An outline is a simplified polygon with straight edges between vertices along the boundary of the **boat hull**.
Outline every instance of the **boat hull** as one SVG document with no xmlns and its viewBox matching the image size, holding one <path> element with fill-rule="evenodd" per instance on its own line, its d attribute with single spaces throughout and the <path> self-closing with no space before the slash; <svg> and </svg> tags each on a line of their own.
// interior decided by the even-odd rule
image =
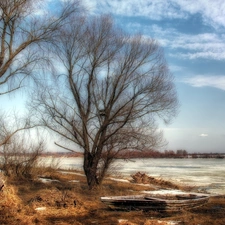
<svg viewBox="0 0 225 225">
<path fill-rule="evenodd" d="M 101 197 L 101 201 L 106 204 L 112 209 L 135 210 L 146 210 L 169 211 L 177 211 L 199 207 L 207 203 L 209 199 L 209 195 L 190 194 L 186 195 L 181 194 L 183 195 L 177 195 L 172 197 L 164 196 L 157 197 L 153 196 L 145 195 L 120 196 L 118 196 Z"/>
</svg>

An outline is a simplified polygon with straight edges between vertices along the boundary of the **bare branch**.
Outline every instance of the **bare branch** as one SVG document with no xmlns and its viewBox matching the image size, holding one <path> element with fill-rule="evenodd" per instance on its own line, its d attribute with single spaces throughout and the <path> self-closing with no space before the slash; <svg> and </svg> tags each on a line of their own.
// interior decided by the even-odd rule
<svg viewBox="0 0 225 225">
<path fill-rule="evenodd" d="M 12 92 L 20 88 L 21 86 L 21 82 L 26 80 L 23 78 L 30 77 L 35 72 L 34 68 L 37 68 L 44 63 L 46 59 L 45 55 L 51 44 L 59 28 L 68 22 L 67 20 L 71 15 L 80 11 L 79 0 L 74 0 L 63 5 L 58 10 L 49 12 L 47 14 L 39 15 L 34 13 L 34 9 L 39 3 L 37 0 L 36 2 L 29 0 L 2 0 L 0 3 L 0 87 L 7 85 L 9 90 L 1 92 L 0 94 L 4 94 Z M 12 82 L 12 87 L 8 85 L 10 81 Z M 33 57 L 26 57 L 27 53 Z M 16 82 L 18 77 L 19 84 Z"/>
<path fill-rule="evenodd" d="M 76 153 L 80 153 L 74 150 L 61 145 L 55 142 L 53 143 L 59 147 L 71 152 Z"/>
<path fill-rule="evenodd" d="M 52 82 L 50 87 L 46 87 L 44 94 L 33 95 L 32 110 L 37 112 L 36 116 L 43 125 L 56 133 L 62 138 L 79 146 L 84 152 L 84 169 L 90 189 L 101 181 L 115 156 L 122 151 L 139 150 L 151 150 L 164 144 L 162 133 L 157 131 L 156 120 L 160 118 L 167 122 L 175 116 L 178 103 L 172 76 L 169 71 L 161 49 L 156 40 L 144 38 L 140 35 L 132 36 L 126 34 L 114 26 L 112 19 L 107 16 L 93 18 L 90 22 L 87 18 L 74 17 L 71 22 L 62 27 L 55 41 L 54 56 L 57 63 L 63 70 L 63 75 L 58 76 L 57 84 Z M 64 145 L 57 144 L 65 149 Z"/>
</svg>

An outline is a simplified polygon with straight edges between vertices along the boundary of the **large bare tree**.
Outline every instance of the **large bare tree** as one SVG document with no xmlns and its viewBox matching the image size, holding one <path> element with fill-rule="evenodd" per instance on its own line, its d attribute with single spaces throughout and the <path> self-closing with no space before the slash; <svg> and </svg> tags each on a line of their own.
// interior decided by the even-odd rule
<svg viewBox="0 0 225 225">
<path fill-rule="evenodd" d="M 66 22 L 66 18 L 74 12 L 78 10 L 78 1 L 74 0 L 70 4 L 62 5 L 55 10 L 37 11 L 38 7 L 40 9 L 41 4 L 45 2 L 44 0 L 32 1 L 34 0 L 1 0 L 0 3 L 0 95 L 8 93 L 18 89 L 22 86 L 23 81 L 35 71 L 35 69 L 41 69 L 36 66 L 47 62 L 46 57 L 43 53 L 48 47 L 47 45 L 54 36 L 55 31 Z"/>
<path fill-rule="evenodd" d="M 33 94 L 32 111 L 36 111 L 35 118 L 39 119 L 38 123 L 44 125 L 67 141 L 56 144 L 72 151 L 79 147 L 84 151 L 84 159 L 83 168 L 86 175 L 89 188 L 91 189 L 100 183 L 114 158 L 122 151 L 149 149 L 160 145 L 162 138 L 161 133 L 157 132 L 156 120 L 157 116 L 167 122 L 176 115 L 177 101 L 175 87 L 161 48 L 155 40 L 138 35 L 132 36 L 126 34 L 116 27 L 110 17 L 104 16 L 88 20 L 84 18 L 75 18 L 60 30 L 54 50 L 55 60 L 60 71 L 57 81 L 58 85 L 54 84 L 45 88 L 41 87 L 41 92 Z"/>
</svg>

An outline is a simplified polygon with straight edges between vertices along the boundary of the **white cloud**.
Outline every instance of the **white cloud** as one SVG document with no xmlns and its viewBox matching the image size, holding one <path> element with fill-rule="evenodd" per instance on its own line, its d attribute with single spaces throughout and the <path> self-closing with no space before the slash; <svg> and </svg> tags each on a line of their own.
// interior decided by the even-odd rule
<svg viewBox="0 0 225 225">
<path fill-rule="evenodd" d="M 217 28 L 221 26 L 225 27 L 225 21 L 224 17 L 225 11 L 225 0 L 197 0 L 193 1 L 181 0 L 157 0 L 152 1 L 148 0 L 100 0 L 85 0 L 85 4 L 88 6 L 92 5 L 93 10 L 102 13 L 110 13 L 118 15 L 131 16 L 144 16 L 154 20 L 171 19 L 185 19 L 195 14 L 199 13 L 202 17 L 205 23 L 214 27 Z"/>
<path fill-rule="evenodd" d="M 99 11 L 101 13 L 110 13 L 118 15 L 133 16 L 143 16 L 156 20 L 160 20 L 164 18 L 185 18 L 187 17 L 186 12 L 178 10 L 177 9 L 177 4 L 174 4 L 173 1 L 157 0 L 158 1 L 136 0 L 104 0 L 98 1 L 100 0 L 86 0 L 86 5 L 90 4 L 91 1 L 94 6 L 95 6 L 95 11 Z"/>
<path fill-rule="evenodd" d="M 34 3 L 36 4 L 33 4 L 34 9 L 33 14 L 33 15 L 42 16 L 47 13 L 49 13 L 48 10 L 48 5 L 54 0 L 44 0 L 46 1 L 36 2 Z"/>
<path fill-rule="evenodd" d="M 148 30 L 151 30 L 151 35 L 157 38 L 157 39 L 162 46 L 168 48 L 172 50 L 179 50 L 179 53 L 175 54 L 171 52 L 169 55 L 172 57 L 188 59 L 195 59 L 200 58 L 204 59 L 225 60 L 225 37 L 219 34 L 209 33 L 198 34 L 194 35 L 181 33 L 172 28 L 164 29 L 156 25 L 146 26 L 143 29 L 144 32 L 148 32 Z"/>
<path fill-rule="evenodd" d="M 186 70 L 186 68 L 184 67 L 172 64 L 169 65 L 170 71 L 174 72 L 178 72 Z"/>
<path fill-rule="evenodd" d="M 171 0 L 172 2 L 176 2 L 180 7 L 182 11 L 187 12 L 191 14 L 199 13 L 201 14 L 203 19 L 206 24 L 213 26 L 216 28 L 219 26 L 221 26 L 225 27 L 225 21 L 224 17 L 225 11 L 225 1 L 223 0 L 195 0 L 195 2 L 194 3 L 190 1 L 182 0 Z"/>
<path fill-rule="evenodd" d="M 203 133 L 198 136 L 202 137 L 208 137 L 208 134 Z"/>
<path fill-rule="evenodd" d="M 83 2 L 83 5 L 87 6 L 86 7 L 89 11 L 93 11 L 97 9 L 97 1 L 92 0 L 94 1 L 88 0 L 83 0 L 82 4 Z"/>
<path fill-rule="evenodd" d="M 99 1 L 95 0 L 85 0 L 84 2 L 88 7 L 93 9 L 93 11 L 100 13 L 111 13 L 115 15 L 130 16 L 135 16 L 146 17 L 154 20 L 173 19 L 186 19 L 197 13 L 201 15 L 204 22 L 212 26 L 217 28 L 221 26 L 225 26 L 225 0 L 195 0 L 195 2 L 184 0 L 159 0 L 155 1 L 145 0 L 103 0 Z M 199 34 L 197 35 L 185 34 L 178 32 L 174 29 L 164 29 L 156 25 L 150 26 L 131 22 L 128 26 L 130 30 L 144 33 L 146 35 L 150 35 L 156 38 L 163 47 L 167 47 L 173 50 L 180 50 L 179 54 L 171 52 L 169 56 L 193 60 L 199 58 L 204 59 L 225 60 L 225 35 L 220 34 L 208 33 Z"/>
<path fill-rule="evenodd" d="M 168 54 L 172 57 L 187 59 L 191 59 L 192 60 L 200 58 L 205 59 L 209 59 L 221 61 L 219 60 L 225 60 L 225 52 L 219 52 L 207 51 L 203 51 L 201 52 L 190 52 L 184 53 Z"/>
<path fill-rule="evenodd" d="M 199 75 L 194 77 L 186 78 L 182 81 L 194 87 L 212 87 L 217 88 L 223 90 L 225 90 L 225 76 L 209 76 Z"/>
</svg>

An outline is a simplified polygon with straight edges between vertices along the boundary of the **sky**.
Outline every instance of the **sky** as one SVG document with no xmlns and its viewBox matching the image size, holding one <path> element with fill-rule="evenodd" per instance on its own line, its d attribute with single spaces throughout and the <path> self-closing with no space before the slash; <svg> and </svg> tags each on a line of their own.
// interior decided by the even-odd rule
<svg viewBox="0 0 225 225">
<path fill-rule="evenodd" d="M 184 149 L 190 152 L 225 152 L 225 0 L 120 0 L 85 0 L 84 3 L 88 8 L 90 13 L 98 15 L 104 13 L 108 13 L 112 15 L 116 23 L 128 32 L 132 34 L 141 33 L 146 36 L 156 39 L 163 48 L 170 70 L 174 74 L 178 97 L 180 104 L 178 116 L 167 126 L 160 123 L 159 126 L 164 132 L 165 139 L 169 142 L 166 148 L 174 150 Z"/>
<path fill-rule="evenodd" d="M 141 33 L 147 37 L 155 38 L 162 47 L 171 72 L 173 73 L 179 101 L 180 105 L 178 114 L 169 125 L 159 124 L 159 129 L 163 130 L 164 136 L 168 142 L 166 149 L 171 150 L 185 149 L 189 152 L 225 152 L 225 0 L 120 0 L 81 0 L 91 15 L 111 14 L 114 19 L 116 24 L 131 34 Z M 46 0 L 46 4 L 50 3 L 55 0 Z M 41 10 L 37 12 L 41 14 Z"/>
</svg>

